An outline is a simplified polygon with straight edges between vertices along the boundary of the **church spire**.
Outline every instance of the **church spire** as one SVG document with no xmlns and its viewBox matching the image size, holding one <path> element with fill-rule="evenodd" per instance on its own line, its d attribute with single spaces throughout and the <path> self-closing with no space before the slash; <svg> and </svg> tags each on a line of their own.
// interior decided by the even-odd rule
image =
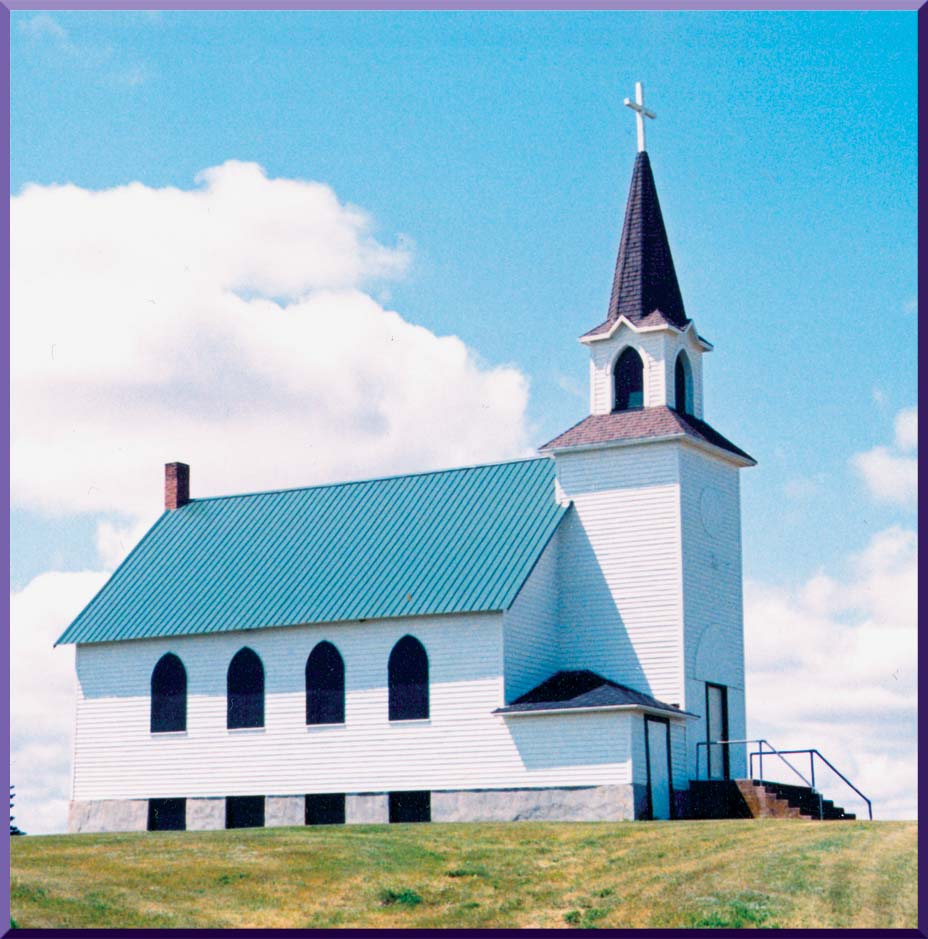
<svg viewBox="0 0 928 939">
<path fill-rule="evenodd" d="M 621 237 L 607 319 L 609 325 L 623 315 L 636 324 L 658 309 L 665 318 L 679 328 L 685 327 L 687 320 L 664 225 L 648 154 L 643 150 L 638 153 L 634 167 Z"/>
<path fill-rule="evenodd" d="M 642 86 L 639 81 L 636 85 L 636 100 L 625 99 L 624 104 L 636 113 L 638 152 L 632 176 L 606 321 L 587 333 L 585 339 L 608 331 L 622 315 L 636 325 L 658 310 L 664 320 L 682 329 L 688 322 L 678 284 L 645 142 L 645 118 L 656 119 L 656 114 L 644 106 Z"/>
</svg>

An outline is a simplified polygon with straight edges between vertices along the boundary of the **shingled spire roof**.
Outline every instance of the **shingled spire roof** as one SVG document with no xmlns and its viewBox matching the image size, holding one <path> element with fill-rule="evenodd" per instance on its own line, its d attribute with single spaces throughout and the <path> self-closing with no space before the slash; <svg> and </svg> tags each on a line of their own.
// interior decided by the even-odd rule
<svg viewBox="0 0 928 939">
<path fill-rule="evenodd" d="M 606 321 L 585 335 L 590 336 L 606 332 L 619 317 L 624 316 L 637 326 L 647 319 L 648 323 L 662 319 L 682 329 L 688 323 L 675 271 L 647 151 L 640 151 L 637 156 L 631 182 L 615 271 L 612 292 Z"/>
</svg>

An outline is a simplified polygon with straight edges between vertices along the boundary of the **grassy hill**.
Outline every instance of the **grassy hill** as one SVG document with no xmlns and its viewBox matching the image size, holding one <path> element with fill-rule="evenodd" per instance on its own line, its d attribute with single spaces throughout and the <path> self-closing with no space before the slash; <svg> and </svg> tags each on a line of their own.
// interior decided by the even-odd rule
<svg viewBox="0 0 928 939">
<path fill-rule="evenodd" d="M 917 923 L 917 824 L 912 822 L 818 822 L 766 820 L 653 823 L 547 823 L 363 826 L 140 834 L 26 837 L 12 840 L 12 916 L 18 927 L 770 927 L 915 927 Z"/>
</svg>

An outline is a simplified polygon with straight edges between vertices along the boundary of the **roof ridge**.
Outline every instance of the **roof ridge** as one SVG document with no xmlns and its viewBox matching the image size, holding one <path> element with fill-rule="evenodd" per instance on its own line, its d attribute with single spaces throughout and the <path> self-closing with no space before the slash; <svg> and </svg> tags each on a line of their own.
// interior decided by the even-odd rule
<svg viewBox="0 0 928 939">
<path fill-rule="evenodd" d="M 227 499 L 241 499 L 269 495 L 300 492 L 322 489 L 330 489 L 392 480 L 443 474 L 522 463 L 539 462 L 551 459 L 546 455 L 541 454 L 533 457 L 527 457 L 419 471 L 408 473 L 399 473 L 358 479 L 266 490 L 191 498 L 187 504 L 217 501 Z"/>
</svg>

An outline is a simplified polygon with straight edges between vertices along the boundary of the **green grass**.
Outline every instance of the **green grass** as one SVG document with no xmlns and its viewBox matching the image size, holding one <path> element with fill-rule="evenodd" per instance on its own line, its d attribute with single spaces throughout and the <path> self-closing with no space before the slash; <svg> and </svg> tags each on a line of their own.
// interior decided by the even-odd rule
<svg viewBox="0 0 928 939">
<path fill-rule="evenodd" d="M 800 927 L 913 928 L 917 926 L 917 825 L 913 822 L 817 822 L 764 820 L 695 822 L 450 824 L 236 830 L 232 831 L 27 837 L 12 840 L 11 900 L 13 921 L 20 928 L 169 927 L 471 927 L 619 928 L 623 927 L 788 928 Z"/>
</svg>

